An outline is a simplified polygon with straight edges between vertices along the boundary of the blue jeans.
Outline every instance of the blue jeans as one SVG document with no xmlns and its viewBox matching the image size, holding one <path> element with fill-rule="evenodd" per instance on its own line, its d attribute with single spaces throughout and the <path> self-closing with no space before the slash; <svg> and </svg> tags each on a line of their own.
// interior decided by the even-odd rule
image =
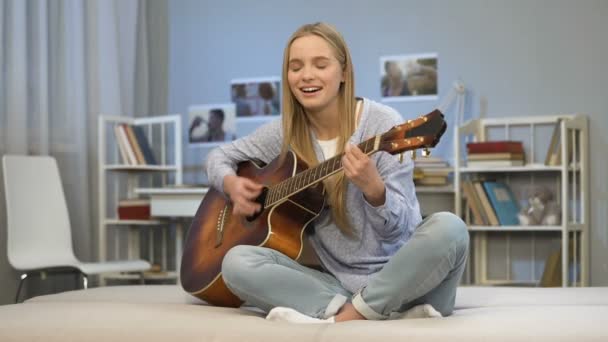
<svg viewBox="0 0 608 342">
<path fill-rule="evenodd" d="M 412 236 L 392 257 L 380 271 L 370 276 L 368 283 L 363 289 L 354 294 L 344 289 L 336 278 L 331 275 L 301 265 L 278 251 L 262 247 L 242 245 L 232 248 L 224 258 L 222 266 L 223 277 L 228 288 L 244 301 L 268 312 L 273 308 L 278 306 L 289 307 L 312 317 L 325 318 L 335 315 L 346 302 L 350 301 L 358 312 L 368 319 L 378 320 L 391 318 L 419 304 L 430 304 L 444 316 L 450 315 L 453 310 L 457 288 L 464 270 L 468 253 L 469 237 L 467 229 L 463 221 L 452 213 L 442 212 L 431 215 L 421 222 Z"/>
</svg>

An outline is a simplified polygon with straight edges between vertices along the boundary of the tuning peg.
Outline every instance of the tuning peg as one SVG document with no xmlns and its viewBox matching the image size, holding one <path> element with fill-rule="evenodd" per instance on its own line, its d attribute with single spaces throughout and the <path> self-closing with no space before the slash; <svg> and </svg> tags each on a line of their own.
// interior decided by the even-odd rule
<svg viewBox="0 0 608 342">
<path fill-rule="evenodd" d="M 429 149 L 430 148 L 424 148 L 422 151 L 422 155 L 423 157 L 427 157 L 430 156 L 430 152 L 431 153 Z"/>
<path fill-rule="evenodd" d="M 403 153 L 400 153 L 399 158 L 399 162 L 402 163 L 403 163 Z"/>
<path fill-rule="evenodd" d="M 412 150 L 412 158 L 411 156 L 412 160 L 414 160 L 416 159 L 416 150 L 414 150 L 416 149 Z"/>
</svg>

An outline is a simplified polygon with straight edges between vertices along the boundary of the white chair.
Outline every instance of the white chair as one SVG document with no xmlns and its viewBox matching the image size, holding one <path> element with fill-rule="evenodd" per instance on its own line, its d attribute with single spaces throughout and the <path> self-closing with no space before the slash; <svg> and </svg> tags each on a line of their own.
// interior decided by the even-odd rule
<svg viewBox="0 0 608 342">
<path fill-rule="evenodd" d="M 21 289 L 26 278 L 32 273 L 42 274 L 69 271 L 82 275 L 84 289 L 88 286 L 88 275 L 112 272 L 141 272 L 150 269 L 150 265 L 147 261 L 139 260 L 96 262 L 89 263 L 78 260 L 74 255 L 68 210 L 57 164 L 53 157 L 45 156 L 28 156 L 6 155 L 2 158 L 7 212 L 7 248 L 8 260 L 12 267 L 21 272 L 20 281 L 15 301 L 18 302 Z"/>
</svg>

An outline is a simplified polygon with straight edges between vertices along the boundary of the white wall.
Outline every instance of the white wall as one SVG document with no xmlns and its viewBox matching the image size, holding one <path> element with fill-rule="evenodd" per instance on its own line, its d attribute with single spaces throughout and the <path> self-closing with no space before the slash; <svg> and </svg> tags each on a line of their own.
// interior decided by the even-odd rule
<svg viewBox="0 0 608 342">
<path fill-rule="evenodd" d="M 467 118 L 480 116 L 480 102 L 487 102 L 487 117 L 539 115 L 580 112 L 590 117 L 591 192 L 591 264 L 593 285 L 608 285 L 608 186 L 605 181 L 605 171 L 608 167 L 608 139 L 604 133 L 608 130 L 606 85 L 608 73 L 605 63 L 608 59 L 608 1 L 592 1 L 545 0 L 529 1 L 496 1 L 474 0 L 457 1 L 349 0 L 311 0 L 303 2 L 277 0 L 241 1 L 232 0 L 220 1 L 183 0 L 169 2 L 170 24 L 169 111 L 185 114 L 190 104 L 230 102 L 229 81 L 234 78 L 280 75 L 283 48 L 288 37 L 301 24 L 326 20 L 339 28 L 349 44 L 355 66 L 357 95 L 379 100 L 379 57 L 385 55 L 430 52 L 439 53 L 440 97 L 445 96 L 453 81 L 460 78 L 468 88 Z M 199 183 L 205 180 L 200 167 L 208 150 L 186 148 L 185 162 L 193 173 L 186 180 Z M 431 111 L 437 102 L 395 103 L 404 117 L 412 117 Z M 449 132 L 435 152 L 441 155 L 451 157 L 451 137 Z M 238 125 L 238 135 L 245 135 L 257 125 Z"/>
</svg>

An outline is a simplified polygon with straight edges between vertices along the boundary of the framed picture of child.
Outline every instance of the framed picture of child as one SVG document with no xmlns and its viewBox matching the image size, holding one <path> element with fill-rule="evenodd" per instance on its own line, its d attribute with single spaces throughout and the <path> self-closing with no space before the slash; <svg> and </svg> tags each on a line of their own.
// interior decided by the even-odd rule
<svg viewBox="0 0 608 342">
<path fill-rule="evenodd" d="M 193 105 L 188 107 L 188 141 L 190 145 L 198 145 L 219 144 L 223 142 L 231 141 L 236 139 L 236 119 L 235 121 L 236 111 L 235 104 L 231 103 L 225 104 L 215 104 Z"/>
<path fill-rule="evenodd" d="M 280 77 L 268 77 L 266 78 L 260 78 L 238 79 L 231 80 L 231 101 L 235 104 L 236 112 L 236 118 L 239 120 L 246 119 L 260 119 L 279 116 L 281 108 L 281 89 L 280 87 L 281 81 Z"/>
<path fill-rule="evenodd" d="M 383 101 L 408 101 L 431 100 L 437 100 L 438 90 L 438 58 L 436 53 L 430 53 L 426 54 L 422 54 L 391 56 L 385 56 L 380 58 L 380 64 L 381 82 L 380 86 L 381 96 Z"/>
</svg>

